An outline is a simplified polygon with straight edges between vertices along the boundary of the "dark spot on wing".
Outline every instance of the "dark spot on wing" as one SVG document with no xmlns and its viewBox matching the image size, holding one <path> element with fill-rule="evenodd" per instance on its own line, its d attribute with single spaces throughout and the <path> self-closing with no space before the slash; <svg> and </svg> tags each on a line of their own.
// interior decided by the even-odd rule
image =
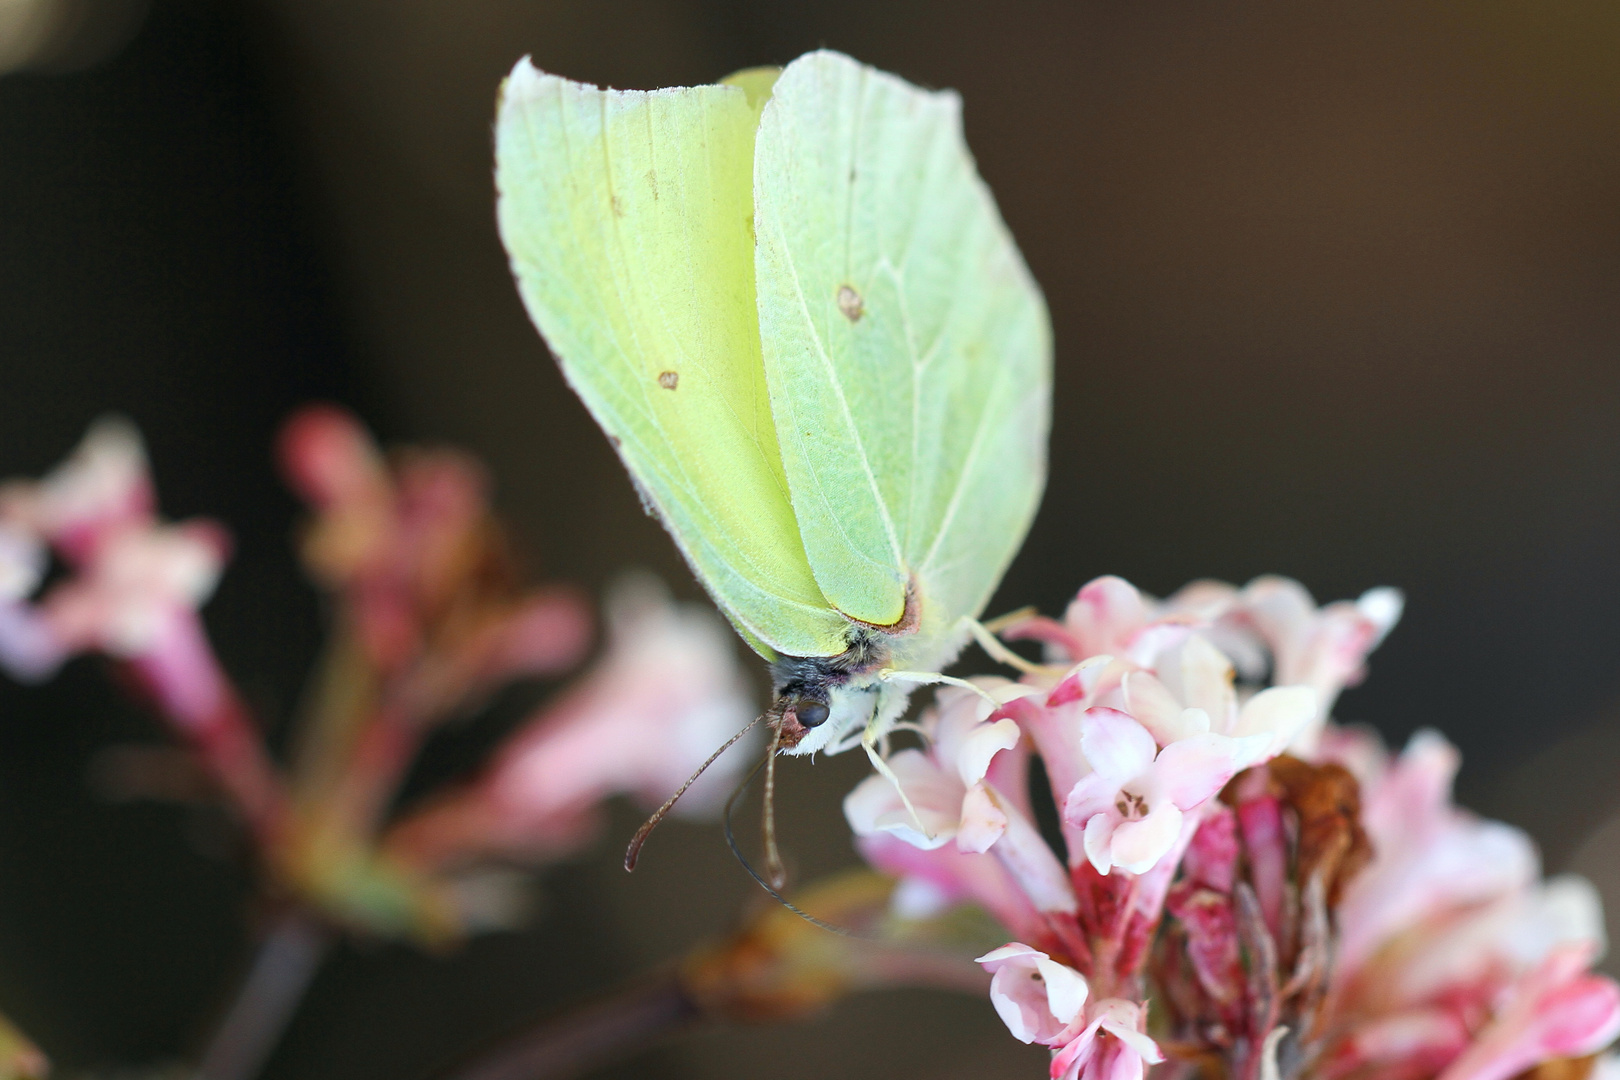
<svg viewBox="0 0 1620 1080">
<path fill-rule="evenodd" d="M 852 184 L 856 182 L 857 176 L 857 172 L 856 168 L 852 166 L 849 172 L 849 182 Z"/>
<path fill-rule="evenodd" d="M 625 215 L 623 204 L 620 198 L 615 194 L 610 197 L 610 203 L 612 212 L 615 217 L 623 218 Z"/>
<path fill-rule="evenodd" d="M 847 284 L 840 286 L 837 293 L 837 304 L 841 313 L 853 323 L 858 321 L 864 313 L 864 305 L 861 295 L 851 286 Z"/>
<path fill-rule="evenodd" d="M 646 174 L 646 178 L 651 190 L 652 198 L 658 200 L 658 186 L 654 170 L 649 169 Z"/>
<path fill-rule="evenodd" d="M 677 372 L 671 370 L 662 372 L 658 376 L 657 381 L 662 388 L 673 391 L 677 389 L 679 377 Z"/>
<path fill-rule="evenodd" d="M 618 437 L 610 434 L 608 437 L 611 446 L 618 450 L 622 445 L 622 440 Z"/>
</svg>

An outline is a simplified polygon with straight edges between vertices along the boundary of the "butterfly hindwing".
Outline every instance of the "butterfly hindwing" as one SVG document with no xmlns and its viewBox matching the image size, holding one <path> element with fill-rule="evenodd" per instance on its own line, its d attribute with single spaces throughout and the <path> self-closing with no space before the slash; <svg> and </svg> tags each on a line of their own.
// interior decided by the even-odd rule
<svg viewBox="0 0 1620 1080">
<path fill-rule="evenodd" d="M 1044 485 L 1051 374 L 1050 333 L 1044 302 L 966 149 L 956 94 L 926 92 L 836 53 L 818 51 L 785 68 L 764 111 L 755 151 L 756 273 L 764 358 L 787 482 L 811 569 L 825 597 L 842 612 L 868 623 L 889 624 L 900 618 L 913 575 L 929 621 L 979 614 L 1025 535 Z"/>
</svg>

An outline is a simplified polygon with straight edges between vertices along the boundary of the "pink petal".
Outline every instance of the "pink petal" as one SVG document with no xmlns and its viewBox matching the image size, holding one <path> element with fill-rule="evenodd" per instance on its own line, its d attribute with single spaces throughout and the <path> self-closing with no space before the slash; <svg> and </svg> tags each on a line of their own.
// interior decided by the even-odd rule
<svg viewBox="0 0 1620 1080">
<path fill-rule="evenodd" d="M 321 510 L 339 504 L 352 504 L 385 494 L 391 485 L 385 461 L 363 425 L 348 411 L 329 405 L 308 406 L 293 415 L 282 428 L 278 441 L 278 456 L 289 481 L 303 499 Z"/>
<path fill-rule="evenodd" d="M 1606 977 L 1580 973 L 1593 951 L 1587 946 L 1571 946 L 1557 950 L 1536 970 L 1520 982 L 1517 994 L 1505 1010 L 1441 1076 L 1439 1080 L 1506 1080 L 1535 1065 L 1553 1059 L 1588 1056 L 1606 1047 L 1620 1032 L 1620 986 Z"/>
<path fill-rule="evenodd" d="M 1079 1013 L 1087 994 L 1087 983 L 1078 972 L 1052 960 L 1044 953 L 1014 941 L 987 954 L 977 960 L 993 975 L 990 993 L 992 1004 L 1014 1037 L 1025 1043 L 1041 1042 L 1050 1044 Z"/>
<path fill-rule="evenodd" d="M 1070 661 L 1077 661 L 1084 658 L 1084 645 L 1062 624 L 1045 616 L 1035 616 L 1002 629 L 1000 636 L 1006 641 L 1025 640 L 1034 640 L 1061 650 Z"/>
<path fill-rule="evenodd" d="M 1115 811 L 1115 803 L 1119 795 L 1121 784 L 1095 772 L 1085 776 L 1073 786 L 1064 803 L 1064 818 L 1067 823 L 1077 828 L 1084 828 L 1094 815 Z"/>
<path fill-rule="evenodd" d="M 1053 1057 L 1050 1067 L 1050 1080 L 1077 1080 L 1082 1070 L 1093 1061 L 1097 1043 L 1096 1034 L 1098 1029 L 1096 1025 L 1088 1025 L 1079 1036 L 1069 1042 Z"/>
<path fill-rule="evenodd" d="M 1006 799 L 986 785 L 985 789 L 1006 816 L 1007 822 L 1004 834 L 994 846 L 993 853 L 1019 885 L 1039 911 L 1072 914 L 1078 907 L 1070 876 L 1051 848 L 1031 821 L 1009 805 Z"/>
<path fill-rule="evenodd" d="M 1191 809 L 1217 793 L 1238 771 L 1241 748 L 1236 741 L 1221 735 L 1210 733 L 1182 739 L 1167 746 L 1159 755 L 1153 766 L 1153 783 L 1158 794 L 1183 810 Z"/>
<path fill-rule="evenodd" d="M 1096 772 L 1120 783 L 1128 781 L 1141 774 L 1153 763 L 1157 747 L 1152 735 L 1137 721 L 1125 713 L 1112 708 L 1091 708 L 1083 715 L 1081 723 L 1081 747 L 1087 761 Z"/>
<path fill-rule="evenodd" d="M 1083 586 L 1065 614 L 1065 624 L 1084 653 L 1075 659 L 1082 659 L 1086 656 L 1115 651 L 1148 621 L 1148 610 L 1139 591 L 1129 583 L 1115 576 L 1103 576 Z"/>
</svg>

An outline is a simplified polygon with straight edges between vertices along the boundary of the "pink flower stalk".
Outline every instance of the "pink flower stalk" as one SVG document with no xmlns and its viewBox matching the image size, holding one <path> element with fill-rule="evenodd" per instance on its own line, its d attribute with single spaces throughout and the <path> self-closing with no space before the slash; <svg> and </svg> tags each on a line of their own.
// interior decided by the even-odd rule
<svg viewBox="0 0 1620 1080">
<path fill-rule="evenodd" d="M 1598 1053 L 1620 1032 L 1620 987 L 1588 970 L 1602 946 L 1600 910 L 1590 886 L 1571 878 L 1542 883 L 1534 850 L 1520 831 L 1469 816 L 1449 799 L 1457 754 L 1436 735 L 1423 734 L 1394 762 L 1375 741 L 1327 723 L 1337 693 L 1364 675 L 1365 659 L 1399 617 L 1400 595 L 1386 589 L 1318 609 L 1297 582 L 1264 577 L 1241 589 L 1206 581 L 1156 602 L 1114 577 L 1084 587 L 1062 620 L 1026 619 L 1006 634 L 1045 642 L 1049 664 L 1012 683 L 976 680 L 999 704 L 952 689 L 920 726 L 925 745 L 890 757 L 900 790 L 871 777 L 846 799 L 846 813 L 869 862 L 902 878 L 896 908 L 920 914 L 971 900 L 998 918 L 1017 941 L 980 958 L 993 977 L 992 1002 L 1016 1038 L 1053 1047 L 1053 1078 L 1144 1076 L 1241 1080 L 1508 1080 Z M 1064 863 L 1030 823 L 1049 819 L 1024 781 L 1036 758 L 1051 785 L 1067 866 L 1064 883 L 1049 870 Z"/>
<path fill-rule="evenodd" d="M 565 589 L 520 590 L 503 531 L 487 505 L 487 481 L 475 460 L 454 450 L 415 449 L 388 459 L 354 417 L 334 406 L 311 406 L 294 415 L 283 430 L 278 449 L 288 481 L 315 509 L 301 548 L 311 575 L 335 600 L 338 667 L 329 674 L 333 713 L 317 713 L 332 735 L 328 761 L 297 779 L 300 804 L 320 807 L 316 819 L 305 826 L 304 852 L 294 858 L 295 872 L 325 878 L 370 851 L 406 769 L 433 728 L 513 679 L 556 674 L 577 664 L 589 641 L 590 617 L 580 597 Z"/>
</svg>

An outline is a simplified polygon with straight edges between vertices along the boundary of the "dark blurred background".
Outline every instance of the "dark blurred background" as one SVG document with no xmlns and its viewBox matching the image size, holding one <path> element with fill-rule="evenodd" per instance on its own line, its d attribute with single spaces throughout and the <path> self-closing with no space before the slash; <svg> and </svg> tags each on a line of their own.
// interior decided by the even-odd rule
<svg viewBox="0 0 1620 1080">
<path fill-rule="evenodd" d="M 923 84 L 962 90 L 970 143 L 1051 304 L 1058 345 L 1051 483 L 1041 515 L 996 604 L 1058 610 L 1082 581 L 1109 571 L 1162 594 L 1197 576 L 1295 575 L 1324 600 L 1391 583 L 1407 591 L 1408 615 L 1338 712 L 1397 739 L 1437 725 L 1464 749 L 1464 801 L 1532 829 L 1554 870 L 1573 864 L 1604 881 L 1619 908 L 1620 753 L 1620 9 L 1607 0 L 1495 2 L 791 3 L 689 0 L 0 0 L 0 167 L 0 475 L 38 472 L 64 455 L 96 414 L 127 412 L 148 437 L 166 513 L 220 517 L 237 536 L 237 557 L 207 614 L 229 666 L 266 716 L 287 717 L 320 638 L 319 610 L 290 553 L 296 512 L 268 458 L 275 425 L 296 404 L 316 396 L 349 403 L 388 440 L 457 442 L 488 460 L 535 574 L 596 587 L 634 563 L 698 593 L 522 314 L 493 227 L 489 132 L 496 84 L 519 56 L 581 80 L 633 88 L 700 82 L 827 44 Z M 173 1058 L 195 1047 L 248 946 L 247 874 L 207 821 L 175 807 L 106 804 L 84 780 L 99 748 L 163 735 L 108 685 L 98 664 L 82 661 L 46 688 L 0 687 L 0 1002 L 66 1069 Z M 395 946 L 345 947 L 323 972 L 270 1068 L 271 1077 L 422 1078 L 441 1058 L 542 1009 L 584 996 L 725 926 L 753 892 L 712 829 L 671 826 L 634 879 L 615 868 L 635 813 L 622 807 L 598 856 L 551 873 L 541 922 L 437 958 Z M 922 994 L 861 998 L 812 1025 L 706 1036 L 635 1061 L 622 1075 L 974 1077 L 1038 1071 L 979 1000 Z M 866 767 L 846 757 L 786 773 L 789 850 L 804 877 L 854 861 L 836 801 Z"/>
</svg>

